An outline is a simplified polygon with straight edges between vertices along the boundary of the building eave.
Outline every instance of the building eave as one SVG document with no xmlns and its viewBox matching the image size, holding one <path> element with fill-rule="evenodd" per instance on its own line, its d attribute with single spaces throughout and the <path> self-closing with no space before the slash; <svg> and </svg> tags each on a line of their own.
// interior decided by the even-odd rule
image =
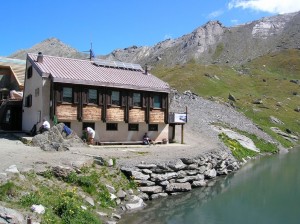
<svg viewBox="0 0 300 224">
<path fill-rule="evenodd" d="M 53 77 L 53 82 L 56 83 L 72 84 L 77 85 L 87 85 L 94 86 L 107 87 L 124 89 L 135 90 L 143 91 L 158 92 L 170 93 L 170 89 L 168 88 L 164 89 L 158 88 L 152 88 L 148 87 L 138 86 L 129 85 L 112 83 L 98 82 L 87 80 L 81 80 L 69 79 L 65 79 L 61 78 Z"/>
</svg>

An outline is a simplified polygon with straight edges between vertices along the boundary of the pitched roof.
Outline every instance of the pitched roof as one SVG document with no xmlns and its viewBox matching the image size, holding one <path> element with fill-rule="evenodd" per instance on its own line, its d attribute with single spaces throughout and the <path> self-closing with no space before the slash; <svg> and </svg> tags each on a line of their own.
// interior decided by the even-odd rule
<svg viewBox="0 0 300 224">
<path fill-rule="evenodd" d="M 25 75 L 26 61 L 24 60 L 9 58 L 4 57 L 0 57 L 0 66 L 10 67 L 20 87 L 23 88 Z"/>
<path fill-rule="evenodd" d="M 141 67 L 136 65 L 132 68 L 129 68 L 128 64 L 119 67 L 110 65 L 114 64 L 110 61 L 106 61 L 108 63 L 103 63 L 105 61 L 101 60 L 101 64 L 96 61 L 83 60 L 59 57 L 43 55 L 43 62 L 37 62 L 37 54 L 28 54 L 28 59 L 38 71 L 42 75 L 50 75 L 54 82 L 78 84 L 98 86 L 105 86 L 110 87 L 131 89 L 148 91 L 169 92 L 170 88 L 167 83 L 150 74 L 145 74 Z M 119 65 L 120 63 L 114 63 Z"/>
</svg>

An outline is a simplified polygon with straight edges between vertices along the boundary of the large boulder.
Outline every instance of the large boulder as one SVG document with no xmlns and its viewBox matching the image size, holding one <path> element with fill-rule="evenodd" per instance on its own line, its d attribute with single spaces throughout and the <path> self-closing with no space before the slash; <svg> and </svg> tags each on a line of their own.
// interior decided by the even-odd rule
<svg viewBox="0 0 300 224">
<path fill-rule="evenodd" d="M 0 223 L 17 223 L 15 224 L 21 223 L 19 224 L 24 223 L 25 220 L 23 215 L 17 211 L 12 209 L 1 206 L 0 207 Z"/>
<path fill-rule="evenodd" d="M 181 192 L 190 191 L 191 189 L 191 184 L 187 182 L 188 183 L 170 183 L 170 184 L 166 186 L 166 192 Z"/>
<path fill-rule="evenodd" d="M 145 193 L 152 194 L 157 193 L 161 193 L 163 190 L 161 186 L 150 186 L 148 187 L 139 187 L 139 190 Z"/>
<path fill-rule="evenodd" d="M 87 145 L 77 136 L 75 132 L 72 132 L 70 135 L 66 136 L 66 135 L 63 130 L 64 130 L 64 123 L 60 123 L 56 125 L 52 127 L 51 127 L 49 131 L 46 131 L 33 137 L 32 142 L 33 146 L 37 146 L 44 150 L 45 151 L 64 151 L 69 150 L 69 147 L 82 147 Z"/>
<path fill-rule="evenodd" d="M 171 173 L 160 174 L 156 174 L 152 173 L 151 176 L 151 181 L 159 182 L 167 180 L 174 178 L 175 178 L 179 175 L 175 172 L 169 172 Z"/>
<path fill-rule="evenodd" d="M 139 197 L 134 195 L 130 200 L 129 203 L 128 203 L 125 205 L 126 209 L 131 210 L 142 208 L 146 205 L 145 204 L 142 198 Z"/>
<path fill-rule="evenodd" d="M 146 175 L 141 172 L 137 171 L 132 171 L 131 174 L 132 177 L 137 180 L 147 180 L 151 177 L 148 175 Z"/>
</svg>

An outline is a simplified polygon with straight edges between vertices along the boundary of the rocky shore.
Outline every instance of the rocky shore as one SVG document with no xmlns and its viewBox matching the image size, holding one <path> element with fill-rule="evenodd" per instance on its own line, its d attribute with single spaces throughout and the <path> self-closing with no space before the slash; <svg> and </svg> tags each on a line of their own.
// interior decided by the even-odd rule
<svg viewBox="0 0 300 224">
<path fill-rule="evenodd" d="M 215 178 L 217 176 L 225 175 L 239 169 L 239 164 L 231 154 L 227 152 L 216 151 L 201 155 L 195 158 L 183 158 L 164 164 L 151 164 L 141 163 L 132 168 L 133 167 L 128 168 L 124 167 L 120 169 L 130 178 L 134 179 L 134 182 L 139 186 L 138 188 L 142 193 L 138 196 L 145 200 L 154 199 L 192 190 L 192 188 L 207 186 L 208 181 Z"/>
</svg>

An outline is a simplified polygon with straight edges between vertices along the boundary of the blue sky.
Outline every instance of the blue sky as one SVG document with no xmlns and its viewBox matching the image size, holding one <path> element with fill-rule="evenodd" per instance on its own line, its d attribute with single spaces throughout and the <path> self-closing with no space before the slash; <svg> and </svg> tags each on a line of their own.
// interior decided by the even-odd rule
<svg viewBox="0 0 300 224">
<path fill-rule="evenodd" d="M 168 38 L 174 39 L 191 32 L 198 27 L 203 25 L 210 20 L 219 20 L 223 25 L 228 27 L 244 23 L 280 13 L 286 13 L 300 10 L 300 0 L 190 0 L 85 0 L 45 0 L 41 1 L 31 0 L 22 1 L 18 0 L 1 1 L 1 20 L 2 28 L 0 40 L 0 56 L 7 56 L 18 50 L 28 48 L 50 37 L 55 37 L 80 51 L 89 50 L 92 41 L 95 54 L 100 55 L 107 54 L 116 49 L 120 49 L 134 45 L 141 46 L 152 46 L 161 41 Z"/>
</svg>

